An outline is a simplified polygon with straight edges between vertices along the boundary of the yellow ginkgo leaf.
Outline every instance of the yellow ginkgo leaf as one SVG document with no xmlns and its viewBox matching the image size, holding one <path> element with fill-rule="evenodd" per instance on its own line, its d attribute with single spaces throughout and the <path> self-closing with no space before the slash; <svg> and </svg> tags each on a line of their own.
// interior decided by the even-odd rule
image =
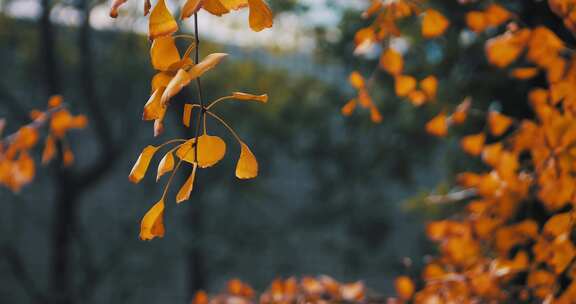
<svg viewBox="0 0 576 304">
<path fill-rule="evenodd" d="M 189 84 L 191 80 L 192 80 L 187 72 L 183 69 L 179 69 L 175 76 L 171 79 L 163 93 L 161 99 L 161 103 L 165 105 L 170 99 L 181 91 L 183 87 Z"/>
<path fill-rule="evenodd" d="M 195 177 L 198 165 L 194 163 L 192 172 L 178 192 L 176 197 L 176 201 L 178 204 L 185 201 L 189 199 L 192 191 L 193 189 Z"/>
<path fill-rule="evenodd" d="M 181 12 L 180 19 L 184 19 L 189 17 L 193 15 L 195 13 L 197 13 L 204 3 L 204 0 L 187 0 L 183 6 L 182 7 Z"/>
<path fill-rule="evenodd" d="M 148 146 L 143 149 L 131 171 L 129 176 L 129 180 L 134 183 L 140 182 L 143 178 L 149 166 L 151 160 L 158 148 L 153 146 Z"/>
<path fill-rule="evenodd" d="M 257 32 L 261 31 L 267 28 L 271 28 L 273 25 L 273 14 L 271 10 L 267 4 L 264 0 L 248 0 L 249 8 L 250 9 L 249 16 L 249 24 L 251 29 Z"/>
<path fill-rule="evenodd" d="M 421 27 L 422 35 L 426 38 L 433 38 L 437 37 L 441 35 L 445 32 L 448 27 L 450 23 L 446 17 L 445 17 L 439 12 L 433 9 L 427 9 L 424 13 L 422 24 L 422 29 Z"/>
<path fill-rule="evenodd" d="M 153 9 L 150 15 L 149 20 L 149 38 L 153 40 L 159 37 L 163 36 L 167 36 L 172 34 L 178 30 L 178 26 L 174 18 L 168 9 L 166 5 L 165 0 L 159 0 Z"/>
<path fill-rule="evenodd" d="M 204 0 L 204 3 L 203 8 L 210 13 L 217 16 L 220 16 L 229 12 L 229 10 L 224 6 L 220 0 Z"/>
<path fill-rule="evenodd" d="M 68 167 L 72 165 L 73 164 L 75 159 L 74 154 L 70 148 L 68 147 L 66 147 L 63 152 L 62 155 L 62 160 L 64 167 Z"/>
<path fill-rule="evenodd" d="M 426 94 L 429 99 L 433 99 L 435 98 L 437 93 L 438 81 L 436 77 L 432 75 L 429 76 L 420 81 L 420 86 L 421 88 Z"/>
<path fill-rule="evenodd" d="M 205 168 L 213 166 L 220 161 L 224 157 L 226 150 L 226 144 L 220 137 L 207 135 L 203 135 L 198 138 L 198 150 L 196 153 L 195 139 L 192 139 L 181 145 L 178 149 L 176 153 L 179 158 L 185 161 L 193 164 L 196 163 L 195 155 L 198 154 L 198 164 L 200 168 Z"/>
<path fill-rule="evenodd" d="M 240 141 L 241 147 L 241 151 L 239 160 L 238 160 L 235 173 L 237 178 L 242 179 L 250 179 L 256 177 L 258 174 L 258 164 L 257 160 L 254 155 L 246 144 Z"/>
<path fill-rule="evenodd" d="M 162 119 L 165 115 L 167 109 L 166 105 L 163 104 L 161 100 L 162 95 L 166 89 L 163 87 L 155 90 L 144 107 L 143 115 L 142 120 L 153 120 Z"/>
<path fill-rule="evenodd" d="M 173 170 L 175 165 L 174 157 L 172 152 L 168 152 L 161 160 L 159 163 L 158 167 L 156 180 L 158 181 L 164 174 Z"/>
<path fill-rule="evenodd" d="M 173 77 L 175 73 L 165 72 L 161 72 L 156 74 L 155 74 L 152 79 L 151 84 L 152 89 L 151 92 L 153 92 L 158 89 L 164 87 L 165 89 Z"/>
<path fill-rule="evenodd" d="M 244 7 L 248 6 L 248 0 L 220 0 L 220 1 L 227 9 L 232 10 L 237 10 Z"/>
<path fill-rule="evenodd" d="M 203 74 L 217 65 L 226 57 L 229 55 L 225 53 L 214 53 L 209 55 L 196 65 L 191 68 L 188 73 L 190 80 L 193 80 L 203 75 Z"/>
<path fill-rule="evenodd" d="M 402 97 L 406 96 L 415 89 L 417 83 L 415 78 L 411 76 L 401 75 L 400 75 L 395 78 L 395 91 L 397 96 Z"/>
<path fill-rule="evenodd" d="M 448 120 L 446 114 L 443 112 L 436 116 L 431 120 L 427 123 L 425 127 L 427 132 L 432 135 L 439 137 L 445 137 L 448 133 Z"/>
<path fill-rule="evenodd" d="M 267 103 L 268 101 L 268 96 L 267 94 L 257 95 L 239 92 L 233 92 L 233 97 L 236 99 L 240 100 L 253 101 L 257 101 L 263 103 Z"/>
<path fill-rule="evenodd" d="M 44 165 L 51 161 L 54 157 L 56 154 L 56 146 L 54 138 L 51 136 L 47 136 L 45 143 L 44 149 L 42 155 L 42 164 Z"/>
<path fill-rule="evenodd" d="M 188 104 L 188 103 L 184 105 L 183 114 L 183 123 L 186 127 L 190 127 L 191 118 L 192 112 L 192 108 L 193 110 L 192 104 Z"/>
<path fill-rule="evenodd" d="M 175 43 L 173 36 L 163 36 L 155 39 L 152 44 L 150 51 L 151 61 L 154 69 L 161 71 L 168 71 L 181 60 L 180 55 Z"/>
<path fill-rule="evenodd" d="M 163 221 L 164 211 L 164 201 L 163 199 L 159 201 L 146 213 L 141 222 L 140 237 L 141 240 L 151 240 L 157 237 L 163 237 L 165 232 Z"/>
<path fill-rule="evenodd" d="M 392 75 L 399 75 L 403 72 L 404 62 L 402 56 L 400 53 L 393 49 L 390 48 L 383 52 L 380 58 L 380 67 L 387 72 Z"/>
</svg>

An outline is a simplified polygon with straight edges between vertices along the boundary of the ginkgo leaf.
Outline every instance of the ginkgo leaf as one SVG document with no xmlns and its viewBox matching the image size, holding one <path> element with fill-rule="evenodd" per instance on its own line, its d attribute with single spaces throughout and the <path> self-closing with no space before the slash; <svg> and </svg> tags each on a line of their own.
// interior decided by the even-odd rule
<svg viewBox="0 0 576 304">
<path fill-rule="evenodd" d="M 421 88 L 426 94 L 429 99 L 433 99 L 435 98 L 437 93 L 438 81 L 436 77 L 432 75 L 430 75 L 420 81 L 420 86 Z"/>
<path fill-rule="evenodd" d="M 190 127 L 191 118 L 193 106 L 191 106 L 193 105 L 188 103 L 184 105 L 183 114 L 183 123 L 186 127 Z"/>
<path fill-rule="evenodd" d="M 204 0 L 204 3 L 203 8 L 210 13 L 217 16 L 220 16 L 229 12 L 229 10 L 224 6 L 220 0 Z"/>
<path fill-rule="evenodd" d="M 189 140 L 178 148 L 176 155 L 181 159 L 192 164 L 196 163 L 195 156 L 197 153 L 198 157 L 198 164 L 200 168 L 205 168 L 213 166 L 220 161 L 224 157 L 226 150 L 226 144 L 220 137 L 207 135 L 203 135 L 198 138 L 198 152 L 195 151 L 196 147 L 194 139 Z"/>
<path fill-rule="evenodd" d="M 395 91 L 396 95 L 400 97 L 404 97 L 406 96 L 412 91 L 416 88 L 417 83 L 415 78 L 411 76 L 404 75 L 400 75 L 395 77 Z"/>
<path fill-rule="evenodd" d="M 167 108 L 162 102 L 161 98 L 166 88 L 162 87 L 154 91 L 145 105 L 142 118 L 144 120 L 153 120 L 162 119 L 165 115 Z"/>
<path fill-rule="evenodd" d="M 187 0 L 183 6 L 182 7 L 181 12 L 180 19 L 184 19 L 189 17 L 196 13 L 200 10 L 204 4 L 204 0 Z"/>
<path fill-rule="evenodd" d="M 404 65 L 403 59 L 401 54 L 395 50 L 390 48 L 385 51 L 381 55 L 379 64 L 382 69 L 392 75 L 399 75 L 402 73 Z"/>
<path fill-rule="evenodd" d="M 510 74 L 511 74 L 511 76 L 517 79 L 524 80 L 529 79 L 534 77 L 539 73 L 539 69 L 534 67 L 524 67 L 522 68 L 517 68 L 512 70 Z"/>
<path fill-rule="evenodd" d="M 196 173 L 198 165 L 194 162 L 192 171 L 190 175 L 182 186 L 178 192 L 176 197 L 176 201 L 178 204 L 183 202 L 189 199 L 193 189 Z"/>
<path fill-rule="evenodd" d="M 163 199 L 161 199 L 145 214 L 141 221 L 140 236 L 140 240 L 151 240 L 157 237 L 163 237 L 165 233 L 164 223 L 163 225 L 164 208 L 165 208 Z"/>
<path fill-rule="evenodd" d="M 233 97 L 236 99 L 240 100 L 253 101 L 257 101 L 263 103 L 267 103 L 268 101 L 268 94 L 256 95 L 240 92 L 233 92 Z"/>
<path fill-rule="evenodd" d="M 229 55 L 225 53 L 214 53 L 207 56 L 200 62 L 192 67 L 188 72 L 190 80 L 193 80 L 201 76 L 206 72 L 213 68 L 221 62 L 224 58 Z"/>
<path fill-rule="evenodd" d="M 470 135 L 466 136 L 461 139 L 460 144 L 463 150 L 467 153 L 474 156 L 479 156 L 482 152 L 484 145 L 485 141 L 485 137 L 484 133 L 480 133 L 478 134 Z"/>
<path fill-rule="evenodd" d="M 364 79 L 359 72 L 355 71 L 350 74 L 349 79 L 350 84 L 356 89 L 358 90 L 363 88 L 365 87 L 365 83 Z"/>
<path fill-rule="evenodd" d="M 508 128 L 512 125 L 513 121 L 512 119 L 506 116 L 494 111 L 491 111 L 488 116 L 488 123 L 490 131 L 491 134 L 495 136 L 499 136 L 501 135 L 508 130 Z"/>
<path fill-rule="evenodd" d="M 158 0 L 157 4 L 154 7 L 151 12 L 149 19 L 149 38 L 152 40 L 162 36 L 167 36 L 172 34 L 178 30 L 178 25 L 176 21 L 168 9 L 166 5 L 165 0 Z"/>
<path fill-rule="evenodd" d="M 341 111 L 342 115 L 346 116 L 350 116 L 352 114 L 356 107 L 358 102 L 357 101 L 356 99 L 350 99 L 341 109 Z"/>
<path fill-rule="evenodd" d="M 466 97 L 457 107 L 455 111 L 452 115 L 451 117 L 451 121 L 454 125 L 458 125 L 462 124 L 466 121 L 468 117 L 468 113 L 472 104 L 472 101 L 470 97 Z"/>
<path fill-rule="evenodd" d="M 159 37 L 154 40 L 151 46 L 150 52 L 151 60 L 154 69 L 161 71 L 167 71 L 181 60 L 179 52 L 176 46 L 174 38 L 171 36 L 165 36 L 163 37 Z"/>
<path fill-rule="evenodd" d="M 380 112 L 376 106 L 372 106 L 371 108 L 370 106 L 370 117 L 372 122 L 375 123 L 381 123 L 383 119 L 381 114 Z"/>
<path fill-rule="evenodd" d="M 168 152 L 161 160 L 159 163 L 158 167 L 156 180 L 158 181 L 163 175 L 173 170 L 175 165 L 174 157 L 172 152 Z"/>
<path fill-rule="evenodd" d="M 143 178 L 149 166 L 151 160 L 158 148 L 154 146 L 150 146 L 145 147 L 139 156 L 136 162 L 133 167 L 129 176 L 129 180 L 134 183 L 139 183 Z"/>
<path fill-rule="evenodd" d="M 508 20 L 512 15 L 510 12 L 500 5 L 493 3 L 486 8 L 485 12 L 486 20 L 487 24 L 493 27 L 499 26 L 500 25 Z"/>
<path fill-rule="evenodd" d="M 239 159 L 237 163 L 236 170 L 235 174 L 237 178 L 242 179 L 250 179 L 256 177 L 258 174 L 258 164 L 257 160 L 254 155 L 246 144 L 240 141 L 241 147 L 241 151 Z"/>
<path fill-rule="evenodd" d="M 49 162 L 55 157 L 56 153 L 56 145 L 55 141 L 53 137 L 49 135 L 49 136 L 46 137 L 44 149 L 42 155 L 42 159 L 41 161 L 43 165 L 47 164 Z"/>
<path fill-rule="evenodd" d="M 151 93 L 160 88 L 165 88 L 170 82 L 174 76 L 174 72 L 159 72 L 153 76 L 151 83 L 152 91 L 151 89 Z"/>
<path fill-rule="evenodd" d="M 271 10 L 267 4 L 264 0 L 248 0 L 249 10 L 249 24 L 252 30 L 258 32 L 263 30 L 267 28 L 271 28 L 273 25 L 273 14 Z"/>
<path fill-rule="evenodd" d="M 424 92 L 420 90 L 416 90 L 410 92 L 407 97 L 414 106 L 420 106 L 424 104 L 427 100 L 428 98 L 425 92 Z"/>
<path fill-rule="evenodd" d="M 445 32 L 448 27 L 450 23 L 446 17 L 445 17 L 439 12 L 433 9 L 427 9 L 424 13 L 421 30 L 423 37 L 428 38 L 433 38 L 437 37 L 441 35 Z"/>
<path fill-rule="evenodd" d="M 73 163 L 74 165 L 74 152 L 68 147 L 66 147 L 62 153 L 62 165 L 63 163 L 64 167 L 68 167 L 72 166 Z"/>
<path fill-rule="evenodd" d="M 415 287 L 413 282 L 409 277 L 405 276 L 401 276 L 395 279 L 395 287 L 397 295 L 403 300 L 410 300 L 415 291 Z"/>
<path fill-rule="evenodd" d="M 183 87 L 189 84 L 191 80 L 192 80 L 187 72 L 183 69 L 179 69 L 175 76 L 171 79 L 163 93 L 161 97 L 161 103 L 165 105 L 170 99 L 181 91 Z"/>
<path fill-rule="evenodd" d="M 478 11 L 471 11 L 466 14 L 466 23 L 468 27 L 469 28 L 473 31 L 477 33 L 482 32 L 487 28 L 487 21 L 484 12 Z"/>
<path fill-rule="evenodd" d="M 441 113 L 435 117 L 427 123 L 425 127 L 427 132 L 432 135 L 440 137 L 443 137 L 447 135 L 448 131 L 448 121 L 447 117 L 445 113 Z"/>
<path fill-rule="evenodd" d="M 248 6 L 248 0 L 219 0 L 227 9 L 232 10 L 237 10 L 245 7 Z"/>
<path fill-rule="evenodd" d="M 118 15 L 118 11 L 121 6 L 128 1 L 126 0 L 113 0 L 112 4 L 109 11 L 109 16 L 113 18 L 116 18 Z"/>
<path fill-rule="evenodd" d="M 63 101 L 63 97 L 60 95 L 54 95 L 52 96 L 51 96 L 48 102 L 48 107 L 50 108 L 54 108 L 59 106 L 62 105 Z"/>
</svg>

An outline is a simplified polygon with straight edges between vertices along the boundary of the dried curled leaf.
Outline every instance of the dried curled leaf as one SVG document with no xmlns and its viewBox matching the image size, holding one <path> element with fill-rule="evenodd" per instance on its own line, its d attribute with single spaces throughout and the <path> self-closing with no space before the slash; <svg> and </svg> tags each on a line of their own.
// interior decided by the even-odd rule
<svg viewBox="0 0 576 304">
<path fill-rule="evenodd" d="M 129 176 L 129 180 L 134 183 L 139 183 L 143 178 L 149 166 L 151 160 L 154 155 L 158 149 L 157 147 L 148 145 L 150 146 L 145 147 L 139 156 L 131 171 Z"/>
<path fill-rule="evenodd" d="M 151 12 L 149 19 L 149 38 L 153 40 L 159 37 L 166 36 L 170 35 L 174 33 L 178 30 L 178 25 L 176 21 L 168 9 L 166 5 L 165 0 L 158 0 L 157 4 L 154 7 Z"/>
<path fill-rule="evenodd" d="M 196 162 L 193 166 L 193 169 L 190 175 L 185 182 L 178 192 L 176 197 L 176 201 L 178 204 L 185 201 L 189 199 L 192 191 L 193 191 L 194 182 L 197 169 L 197 165 Z"/>
<path fill-rule="evenodd" d="M 263 103 L 267 103 L 268 101 L 268 94 L 256 95 L 240 92 L 233 92 L 233 97 L 236 99 L 240 100 L 253 101 L 257 101 Z"/>
<path fill-rule="evenodd" d="M 172 152 L 168 152 L 161 160 L 159 163 L 158 167 L 156 180 L 158 181 L 163 175 L 173 170 L 175 165 L 174 157 Z"/>
<path fill-rule="evenodd" d="M 201 62 L 191 68 L 188 72 L 190 80 L 193 80 L 201 76 L 206 72 L 213 68 L 221 62 L 224 58 L 229 55 L 225 53 L 213 53 L 204 58 Z"/>
<path fill-rule="evenodd" d="M 112 4 L 109 11 L 109 16 L 113 18 L 116 18 L 118 15 L 118 11 L 121 6 L 128 1 L 126 0 L 114 0 L 112 3 Z"/>
<path fill-rule="evenodd" d="M 181 10 L 180 20 L 181 18 L 182 20 L 188 18 L 193 15 L 193 14 L 198 12 L 204 3 L 204 0 L 187 0 L 183 6 Z"/>
<path fill-rule="evenodd" d="M 198 138 L 198 152 L 195 151 L 196 148 L 195 139 L 189 140 L 178 148 L 176 155 L 181 159 L 192 164 L 196 163 L 195 155 L 198 155 L 198 166 L 201 168 L 205 168 L 213 166 L 220 161 L 224 157 L 226 150 L 226 144 L 220 137 L 207 135 L 203 135 Z"/>
<path fill-rule="evenodd" d="M 183 69 L 179 69 L 175 76 L 171 79 L 163 93 L 161 97 L 161 104 L 166 105 L 171 98 L 179 93 L 184 87 L 190 83 L 191 79 L 188 73 Z"/>
<path fill-rule="evenodd" d="M 192 113 L 193 105 L 188 103 L 184 105 L 183 114 L 183 125 L 187 126 L 185 127 L 190 127 L 191 117 Z"/>
<path fill-rule="evenodd" d="M 141 222 L 140 239 L 143 240 L 151 240 L 157 237 L 163 237 L 165 233 L 165 230 L 163 222 L 164 210 L 164 201 L 163 199 L 159 201 L 146 213 Z"/>
<path fill-rule="evenodd" d="M 237 178 L 242 179 L 250 179 L 256 177 L 258 174 L 258 164 L 257 160 L 254 155 L 249 148 L 245 143 L 241 142 L 241 151 L 239 160 L 238 160 L 235 173 Z"/>
</svg>

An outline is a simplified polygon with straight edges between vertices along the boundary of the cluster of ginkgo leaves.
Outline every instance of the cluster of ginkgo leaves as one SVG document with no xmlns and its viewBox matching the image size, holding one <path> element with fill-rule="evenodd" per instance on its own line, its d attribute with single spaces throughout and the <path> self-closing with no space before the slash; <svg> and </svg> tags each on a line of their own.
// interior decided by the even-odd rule
<svg viewBox="0 0 576 304">
<path fill-rule="evenodd" d="M 499 112 L 473 108 L 472 99 L 467 97 L 451 114 L 443 111 L 426 124 L 427 133 L 444 138 L 452 127 L 465 122 L 471 113 L 485 118 L 486 128 L 482 131 L 461 138 L 461 147 L 465 152 L 482 160 L 488 169 L 485 173 L 463 172 L 458 177 L 459 186 L 468 194 L 465 211 L 452 219 L 433 222 L 427 226 L 427 236 L 439 244 L 439 255 L 430 260 L 419 277 L 402 276 L 396 279 L 397 301 L 419 303 L 534 303 L 576 303 L 576 248 L 575 244 L 576 204 L 576 53 L 550 29 L 542 25 L 530 28 L 521 26 L 520 14 L 497 1 L 459 1 L 470 10 L 456 22 L 466 24 L 467 30 L 478 33 L 498 33 L 485 42 L 486 61 L 497 69 L 508 69 L 512 83 L 544 75 L 547 85 L 533 88 L 527 93 L 527 101 L 534 111 L 535 119 L 518 120 Z M 394 76 L 396 94 L 419 106 L 434 98 L 438 81 L 419 81 L 403 73 L 403 55 L 389 46 L 390 38 L 403 36 L 396 22 L 406 18 L 422 16 L 422 37 L 434 38 L 444 33 L 452 23 L 436 10 L 423 8 L 429 3 L 412 0 L 373 1 L 363 15 L 366 19 L 375 15 L 373 24 L 357 32 L 356 45 L 359 50 L 377 42 L 383 46 L 379 68 Z M 549 0 L 548 4 L 552 11 L 562 18 L 567 29 L 576 35 L 576 0 Z M 361 74 L 355 72 L 351 77 L 352 86 L 358 89 L 362 107 L 375 108 Z M 355 99 L 344 106 L 343 113 L 351 115 Z"/>
<path fill-rule="evenodd" d="M 299 279 L 292 277 L 285 279 L 278 278 L 271 283 L 268 289 L 258 295 L 251 286 L 237 279 L 233 279 L 228 282 L 225 290 L 215 295 L 209 295 L 203 291 L 200 291 L 195 294 L 192 304 L 207 304 L 211 303 L 234 304 L 251 304 L 255 303 L 268 304 L 311 303 L 367 303 L 369 299 L 365 285 L 361 281 L 350 283 L 342 283 L 337 281 L 331 277 L 325 275 L 317 277 L 303 277 Z"/>
<path fill-rule="evenodd" d="M 228 55 L 223 53 L 210 54 L 200 62 L 198 56 L 198 12 L 202 9 L 214 15 L 221 16 L 231 11 L 245 8 L 249 9 L 249 24 L 252 30 L 260 31 L 273 25 L 273 14 L 264 0 L 188 0 L 182 5 L 180 18 L 185 19 L 194 16 L 195 28 L 194 35 L 183 34 L 175 35 L 179 28 L 178 23 L 169 10 L 165 0 L 158 0 L 153 7 L 149 0 L 145 0 L 144 14 L 149 16 L 149 38 L 152 42 L 150 49 L 151 65 L 157 71 L 151 82 L 151 96 L 144 106 L 143 120 L 154 121 L 154 136 L 159 136 L 164 130 L 164 118 L 174 97 L 190 84 L 195 82 L 199 100 L 184 103 L 182 124 L 195 130 L 195 135 L 191 138 L 170 140 L 158 146 L 150 145 L 144 148 L 132 169 L 129 178 L 135 184 L 143 179 L 154 155 L 163 148 L 170 147 L 159 162 L 156 177 L 157 182 L 164 174 L 171 173 L 161 197 L 144 216 L 141 222 L 140 239 L 150 240 L 156 237 L 163 237 L 165 232 L 163 221 L 166 196 L 175 174 L 183 164 L 189 164 L 192 168 L 189 176 L 176 194 L 176 202 L 180 203 L 189 199 L 192 193 L 197 169 L 212 167 L 224 158 L 227 146 L 222 138 L 208 133 L 206 119 L 213 119 L 228 129 L 240 146 L 240 155 L 237 163 L 235 175 L 241 179 L 249 179 L 258 176 L 258 163 L 253 153 L 226 121 L 214 112 L 215 105 L 227 100 L 252 101 L 267 103 L 268 95 L 256 95 L 238 92 L 216 99 L 205 106 L 199 77 L 216 66 Z M 118 16 L 118 8 L 127 0 L 114 0 L 109 14 L 113 17 Z M 182 56 L 175 39 L 191 41 Z M 192 115 L 197 112 L 196 123 L 192 125 Z"/>
<path fill-rule="evenodd" d="M 47 110 L 43 111 L 35 110 L 31 111 L 30 116 L 32 122 L 21 127 L 15 132 L 5 137 L 0 137 L 0 184 L 15 192 L 19 192 L 22 187 L 33 181 L 36 171 L 36 164 L 32 155 L 32 151 L 41 141 L 44 128 L 46 134 L 41 159 L 41 163 L 45 165 L 55 158 L 60 151 L 62 164 L 69 167 L 74 161 L 74 155 L 66 139 L 67 132 L 72 129 L 82 129 L 88 124 L 85 115 L 72 115 L 63 105 L 61 96 L 57 95 L 49 99 Z M 0 118 L 0 136 L 1 136 L 6 125 L 6 121 Z M 61 149 L 57 149 L 60 143 Z"/>
</svg>

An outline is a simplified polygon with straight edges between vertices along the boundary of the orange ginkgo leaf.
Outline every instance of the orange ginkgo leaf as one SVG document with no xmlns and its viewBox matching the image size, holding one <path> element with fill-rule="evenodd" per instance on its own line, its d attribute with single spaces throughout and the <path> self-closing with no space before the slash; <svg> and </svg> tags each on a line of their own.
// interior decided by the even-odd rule
<svg viewBox="0 0 576 304">
<path fill-rule="evenodd" d="M 65 147 L 62 153 L 62 161 L 64 166 L 67 167 L 71 166 L 74 162 L 75 161 L 75 157 L 73 152 L 69 147 Z"/>
<path fill-rule="evenodd" d="M 146 213 L 141 222 L 140 237 L 141 240 L 151 240 L 157 237 L 163 237 L 165 233 L 164 223 L 163 225 L 164 208 L 165 208 L 163 199 L 161 199 Z"/>
<path fill-rule="evenodd" d="M 166 5 L 165 0 L 158 0 L 157 4 L 155 5 L 150 14 L 149 21 L 149 38 L 152 40 L 162 36 L 167 36 L 172 34 L 178 30 L 178 25 L 176 21 L 168 9 Z"/>
<path fill-rule="evenodd" d="M 403 70 L 404 64 L 402 56 L 400 53 L 393 49 L 390 48 L 383 52 L 380 58 L 380 67 L 385 71 L 392 75 L 400 75 Z"/>
<path fill-rule="evenodd" d="M 182 20 L 191 16 L 195 13 L 197 13 L 202 7 L 204 3 L 204 0 L 187 0 L 182 7 L 181 12 L 180 19 L 183 19 Z"/>
<path fill-rule="evenodd" d="M 400 97 L 404 97 L 406 96 L 416 88 L 417 83 L 415 78 L 411 76 L 405 75 L 400 75 L 395 77 L 395 91 L 396 95 Z"/>
<path fill-rule="evenodd" d="M 165 36 L 163 37 L 159 37 L 154 40 L 151 46 L 150 53 L 151 61 L 154 68 L 159 71 L 167 71 L 181 60 L 179 52 L 177 48 L 173 36 Z"/>
<path fill-rule="evenodd" d="M 191 117 L 192 113 L 193 105 L 188 103 L 184 105 L 183 114 L 183 123 L 186 127 L 190 127 Z"/>
<path fill-rule="evenodd" d="M 213 68 L 221 62 L 224 58 L 229 55 L 225 53 L 214 53 L 207 56 L 200 62 L 196 65 L 191 68 L 188 72 L 190 79 L 193 80 L 201 76 L 206 72 Z"/>
<path fill-rule="evenodd" d="M 263 103 L 267 103 L 268 101 L 268 94 L 256 95 L 240 92 L 233 92 L 232 96 L 236 99 L 238 100 L 251 101 L 257 101 Z"/>
<path fill-rule="evenodd" d="M 415 286 L 413 282 L 409 277 L 405 276 L 401 276 L 395 279 L 395 287 L 397 295 L 403 300 L 407 300 L 411 299 L 413 295 L 415 290 Z"/>
<path fill-rule="evenodd" d="M 535 77 L 538 73 L 540 69 L 533 67 L 522 67 L 524 68 L 519 68 L 513 69 L 510 73 L 512 77 L 523 80 L 528 79 Z"/>
<path fill-rule="evenodd" d="M 63 96 L 59 95 L 54 95 L 49 98 L 48 105 L 49 108 L 54 108 L 59 106 L 62 105 L 63 101 Z"/>
<path fill-rule="evenodd" d="M 423 37 L 428 38 L 434 38 L 439 36 L 443 34 L 448 28 L 450 23 L 447 18 L 437 11 L 433 9 L 429 9 L 424 12 L 424 16 L 422 22 L 421 30 Z"/>
<path fill-rule="evenodd" d="M 175 165 L 174 157 L 172 152 L 170 151 L 163 157 L 159 163 L 158 167 L 156 180 L 158 181 L 163 175 L 173 170 Z"/>
<path fill-rule="evenodd" d="M 501 142 L 497 142 L 489 145 L 486 145 L 482 150 L 482 160 L 487 164 L 493 167 L 496 167 L 499 163 L 503 154 L 504 150 L 504 148 Z"/>
<path fill-rule="evenodd" d="M 176 197 L 176 201 L 178 204 L 183 202 L 189 199 L 191 194 L 193 190 L 194 182 L 198 165 L 195 162 L 191 173 L 187 179 L 178 192 Z"/>
<path fill-rule="evenodd" d="M 486 137 L 484 133 L 478 133 L 480 134 L 470 135 L 466 136 L 461 139 L 460 144 L 462 149 L 467 153 L 474 156 L 479 156 L 482 152 L 484 145 Z"/>
<path fill-rule="evenodd" d="M 349 81 L 352 86 L 353 87 L 358 90 L 365 88 L 365 81 L 361 74 L 359 72 L 355 71 L 351 73 L 349 77 Z"/>
<path fill-rule="evenodd" d="M 495 111 L 491 111 L 488 116 L 488 123 L 489 129 L 491 134 L 495 136 L 500 136 L 506 132 L 511 125 L 512 125 L 513 121 L 512 119 L 502 114 Z"/>
<path fill-rule="evenodd" d="M 139 183 L 143 178 L 149 166 L 151 160 L 158 148 L 154 146 L 150 146 L 145 147 L 139 156 L 131 171 L 129 176 L 129 180 L 134 183 Z"/>
<path fill-rule="evenodd" d="M 509 11 L 500 5 L 493 3 L 486 8 L 484 14 L 485 12 L 486 21 L 487 25 L 492 27 L 496 27 L 502 24 L 508 20 L 512 15 Z"/>
<path fill-rule="evenodd" d="M 38 131 L 34 128 L 30 126 L 24 126 L 17 132 L 14 140 L 12 146 L 17 150 L 27 150 L 35 146 L 38 141 L 39 137 Z"/>
<path fill-rule="evenodd" d="M 155 90 L 147 102 L 144 107 L 142 118 L 144 120 L 162 120 L 166 113 L 167 109 L 167 105 L 162 103 L 162 96 L 165 91 L 164 86 Z"/>
<path fill-rule="evenodd" d="M 55 157 L 56 153 L 56 145 L 55 141 L 53 137 L 49 135 L 49 136 L 46 137 L 45 144 L 42 154 L 42 159 L 41 161 L 43 165 L 47 164 L 49 162 Z"/>
<path fill-rule="evenodd" d="M 485 50 L 489 63 L 499 68 L 503 68 L 509 65 L 518 58 L 524 49 L 530 37 L 530 31 L 525 29 L 512 33 L 508 33 L 492 38 L 485 43 Z"/>
<path fill-rule="evenodd" d="M 198 166 L 201 168 L 211 167 L 217 163 L 224 157 L 226 150 L 226 144 L 220 137 L 207 135 L 206 134 L 198 137 L 198 151 L 196 152 L 195 139 L 189 140 L 178 148 L 176 155 L 181 159 L 192 164 L 196 163 L 195 155 L 198 154 Z"/>
<path fill-rule="evenodd" d="M 185 86 L 189 84 L 192 80 L 187 72 L 183 69 L 179 69 L 175 76 L 171 79 L 161 96 L 161 104 L 166 105 L 170 99 L 181 91 Z"/>
<path fill-rule="evenodd" d="M 252 30 L 258 32 L 263 30 L 267 28 L 271 28 L 273 25 L 273 14 L 267 3 L 263 0 L 248 0 L 249 8 L 249 24 Z"/>
<path fill-rule="evenodd" d="M 249 148 L 244 142 L 240 142 L 241 146 L 241 151 L 239 159 L 237 163 L 236 169 L 235 173 L 237 178 L 242 179 L 248 179 L 255 178 L 258 174 L 258 163 L 256 158 Z"/>
<path fill-rule="evenodd" d="M 383 118 L 380 112 L 376 106 L 372 106 L 371 108 L 370 106 L 370 117 L 372 122 L 375 123 L 381 123 L 383 119 Z"/>
<path fill-rule="evenodd" d="M 427 132 L 432 135 L 439 137 L 443 137 L 447 135 L 448 133 L 448 119 L 445 113 L 443 112 L 442 112 L 427 123 L 425 127 Z"/>
<path fill-rule="evenodd" d="M 438 85 L 438 81 L 436 77 L 434 75 L 430 75 L 420 81 L 420 86 L 422 90 L 426 93 L 428 99 L 433 99 L 436 97 Z"/>
<path fill-rule="evenodd" d="M 478 11 L 471 11 L 466 14 L 466 24 L 470 30 L 477 33 L 482 32 L 487 28 L 487 19 L 484 12 Z"/>
<path fill-rule="evenodd" d="M 472 101 L 470 97 L 466 97 L 457 107 L 455 111 L 451 116 L 451 121 L 454 125 L 458 125 L 462 124 L 467 120 L 468 114 L 469 111 L 472 104 Z"/>
<path fill-rule="evenodd" d="M 350 116 L 354 111 L 358 103 L 356 99 L 350 99 L 341 109 L 341 111 L 342 115 L 346 116 Z"/>
</svg>

